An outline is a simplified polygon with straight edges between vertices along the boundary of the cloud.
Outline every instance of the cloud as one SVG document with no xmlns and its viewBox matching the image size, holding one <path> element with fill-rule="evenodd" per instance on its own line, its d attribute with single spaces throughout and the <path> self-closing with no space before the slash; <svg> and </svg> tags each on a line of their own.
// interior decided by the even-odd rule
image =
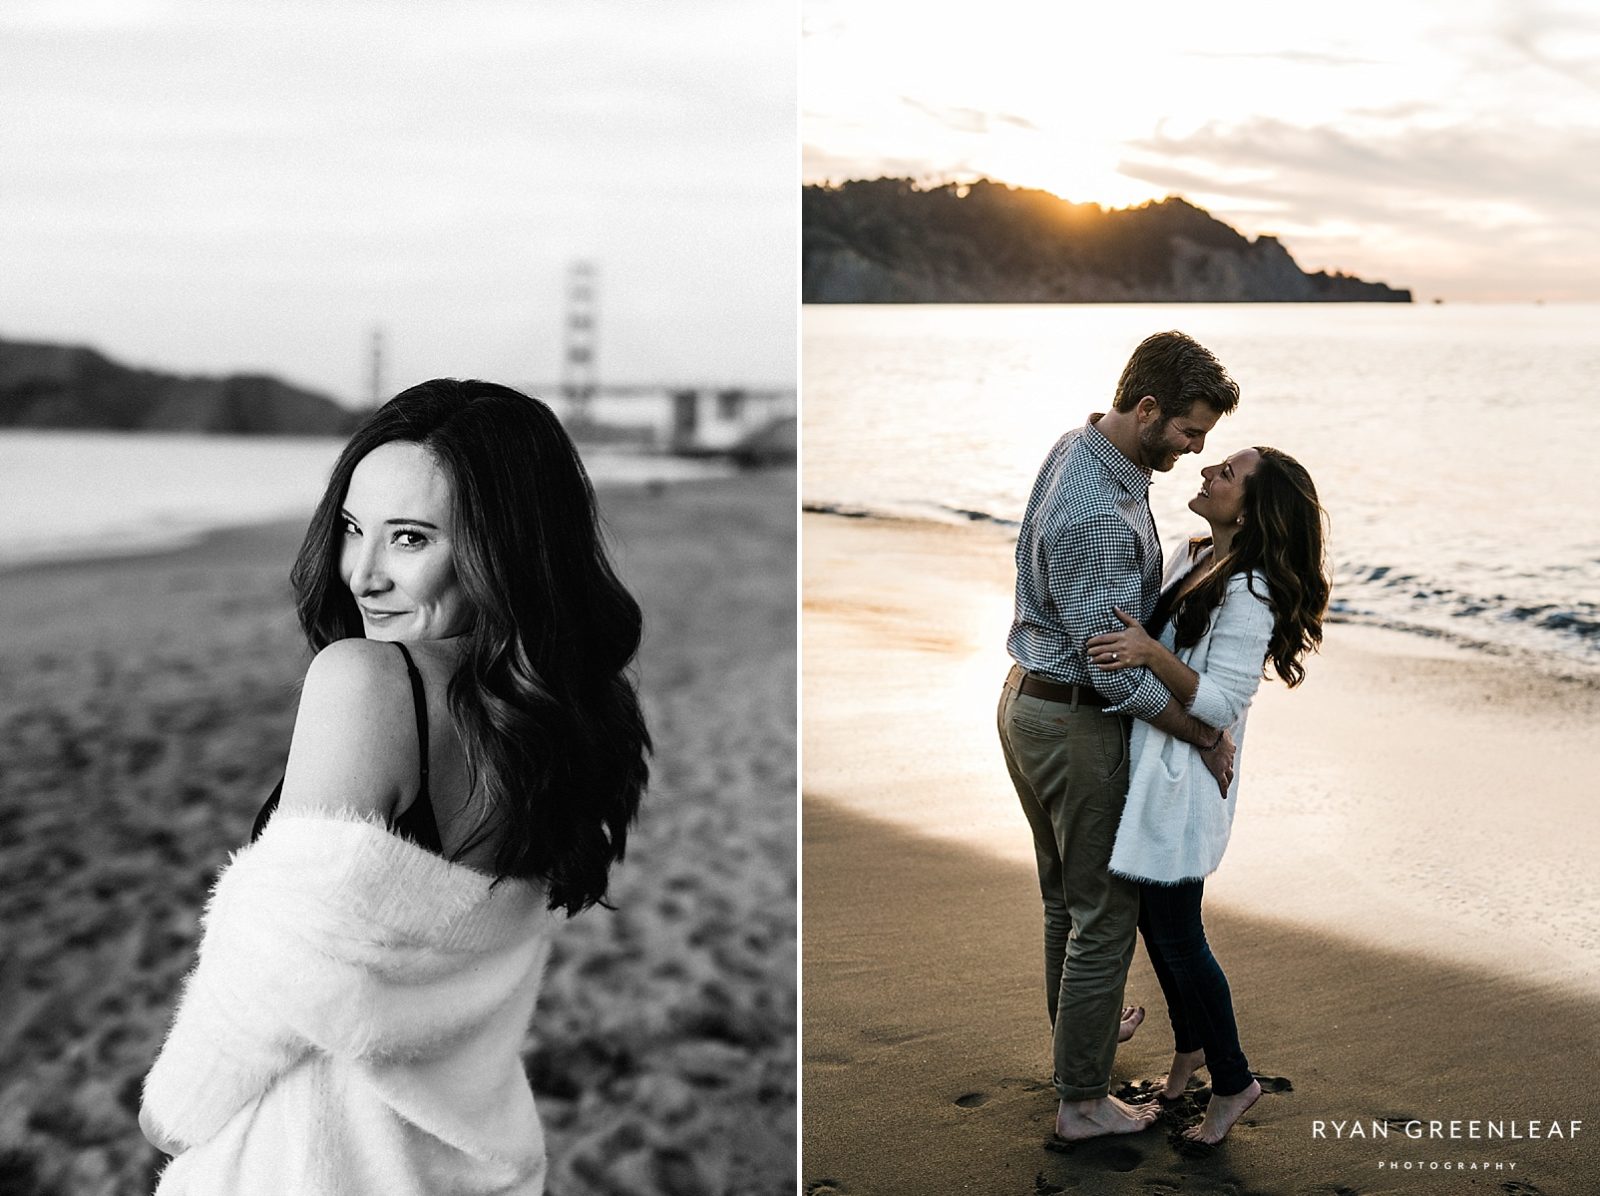
<svg viewBox="0 0 1600 1196">
<path fill-rule="evenodd" d="M 1265 117 L 1231 127 L 1208 125 L 1186 137 L 1161 134 L 1129 143 L 1135 153 L 1120 164 L 1123 174 L 1154 181 L 1175 162 L 1199 163 L 1216 183 L 1242 194 L 1312 199 L 1333 191 L 1369 195 L 1392 201 L 1425 199 L 1438 204 L 1462 202 L 1522 206 L 1547 213 L 1555 220 L 1600 207 L 1600 178 L 1588 164 L 1600 157 L 1600 130 L 1553 130 L 1488 124 L 1444 128 L 1404 127 L 1367 135 L 1327 127 L 1299 128 Z"/>
<path fill-rule="evenodd" d="M 1600 65 L 1594 54 L 1600 26 L 1592 14 L 1581 10 L 1566 10 L 1529 0 L 1502 5 L 1498 18 L 1497 31 L 1500 42 L 1516 56 L 1592 91 L 1600 91 Z M 1575 47 L 1589 49 L 1588 55 L 1571 53 Z"/>
<path fill-rule="evenodd" d="M 1438 105 L 1434 102 L 1419 99 L 1415 100 L 1403 100 L 1390 103 L 1347 109 L 1347 115 L 1353 119 L 1365 122 L 1402 122 L 1433 116 L 1438 110 Z"/>
<path fill-rule="evenodd" d="M 955 132 L 976 135 L 990 134 L 996 124 L 1004 124 L 1030 131 L 1036 130 L 1037 126 L 1026 118 L 1014 114 L 988 112 L 968 107 L 932 105 L 903 95 L 898 98 L 901 104 L 934 120 L 945 128 Z"/>
<path fill-rule="evenodd" d="M 1280 51 L 1236 52 L 1232 51 L 1185 51 L 1185 57 L 1225 60 L 1259 60 L 1280 61 L 1300 65 L 1335 66 L 1365 66 L 1378 65 L 1378 59 L 1324 52 L 1284 50 Z"/>
<path fill-rule="evenodd" d="M 1587 164 L 1600 158 L 1600 130 L 1537 129 L 1519 125 L 1479 124 L 1440 129 L 1401 125 L 1360 135 L 1345 129 L 1295 127 L 1267 117 L 1234 126 L 1209 125 L 1185 136 L 1158 135 L 1135 142 L 1119 167 L 1122 173 L 1202 202 L 1249 233 L 1294 231 L 1284 239 L 1305 265 L 1304 247 L 1337 247 L 1356 256 L 1342 261 L 1322 258 L 1310 266 L 1370 270 L 1401 286 L 1415 283 L 1395 274 L 1402 269 L 1441 279 L 1473 280 L 1472 285 L 1513 293 L 1518 285 L 1540 287 L 1539 276 L 1554 278 L 1575 295 L 1585 293 L 1570 262 L 1587 256 L 1582 247 L 1600 242 L 1600 180 Z"/>
<path fill-rule="evenodd" d="M 836 16 L 820 18 L 808 12 L 802 15 L 801 28 L 801 39 L 833 40 L 845 36 L 849 28 L 848 24 L 842 17 Z"/>
</svg>

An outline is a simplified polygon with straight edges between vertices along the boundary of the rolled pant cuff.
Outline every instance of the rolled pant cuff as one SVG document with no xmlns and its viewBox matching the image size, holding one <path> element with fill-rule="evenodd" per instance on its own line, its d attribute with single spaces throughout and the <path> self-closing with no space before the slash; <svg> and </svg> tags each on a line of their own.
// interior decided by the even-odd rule
<svg viewBox="0 0 1600 1196">
<path fill-rule="evenodd" d="M 1081 1087 L 1070 1086 L 1055 1082 L 1054 1087 L 1060 1101 L 1079 1101 L 1096 1100 L 1109 1095 L 1109 1084 L 1102 1084 L 1097 1086 Z"/>
</svg>

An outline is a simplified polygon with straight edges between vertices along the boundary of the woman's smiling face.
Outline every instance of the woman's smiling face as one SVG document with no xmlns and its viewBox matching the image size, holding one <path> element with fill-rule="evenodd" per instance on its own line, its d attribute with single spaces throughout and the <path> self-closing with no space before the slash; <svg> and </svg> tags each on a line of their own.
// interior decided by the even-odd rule
<svg viewBox="0 0 1600 1196">
<path fill-rule="evenodd" d="M 1246 448 L 1235 453 L 1220 464 L 1202 468 L 1202 487 L 1188 505 L 1191 510 L 1216 524 L 1233 524 L 1239 521 L 1243 511 L 1245 482 L 1259 464 L 1261 455 L 1255 448 Z"/>
<path fill-rule="evenodd" d="M 355 599 L 368 639 L 414 641 L 446 638 L 465 632 L 472 620 L 470 606 L 457 577 L 453 548 L 454 498 L 451 483 L 422 444 L 395 440 L 372 449 L 356 466 L 345 495 L 340 575 Z"/>
</svg>

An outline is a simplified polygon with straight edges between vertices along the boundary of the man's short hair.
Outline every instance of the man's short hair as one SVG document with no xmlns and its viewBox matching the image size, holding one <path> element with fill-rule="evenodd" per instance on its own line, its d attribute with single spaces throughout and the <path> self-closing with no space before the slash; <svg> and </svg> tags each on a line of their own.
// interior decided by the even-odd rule
<svg viewBox="0 0 1600 1196">
<path fill-rule="evenodd" d="M 1139 344 L 1127 363 L 1118 383 L 1114 405 L 1116 411 L 1131 411 L 1146 394 L 1154 397 L 1159 404 L 1163 421 L 1187 414 L 1195 402 L 1202 401 L 1221 414 L 1231 413 L 1239 401 L 1239 388 L 1211 352 L 1187 335 L 1175 330 L 1151 335 Z"/>
</svg>

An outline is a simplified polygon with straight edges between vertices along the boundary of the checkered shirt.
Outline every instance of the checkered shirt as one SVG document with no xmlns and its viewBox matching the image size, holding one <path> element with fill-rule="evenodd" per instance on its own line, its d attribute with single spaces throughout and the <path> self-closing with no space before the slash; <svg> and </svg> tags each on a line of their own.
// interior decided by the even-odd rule
<svg viewBox="0 0 1600 1196">
<path fill-rule="evenodd" d="M 1116 606 L 1143 622 L 1148 619 L 1160 594 L 1163 555 L 1148 501 L 1150 473 L 1133 464 L 1094 425 L 1093 417 L 1082 427 L 1062 435 L 1041 467 L 1024 515 L 1016 549 L 1017 576 L 1014 620 L 1006 643 L 1010 656 L 1027 670 L 1061 683 L 1090 686 L 1110 701 L 1108 709 L 1151 720 L 1168 704 L 1170 692 L 1147 668 L 1105 672 L 1089 662 L 1084 644 L 1093 635 L 1124 628 L 1111 609 Z"/>
</svg>

